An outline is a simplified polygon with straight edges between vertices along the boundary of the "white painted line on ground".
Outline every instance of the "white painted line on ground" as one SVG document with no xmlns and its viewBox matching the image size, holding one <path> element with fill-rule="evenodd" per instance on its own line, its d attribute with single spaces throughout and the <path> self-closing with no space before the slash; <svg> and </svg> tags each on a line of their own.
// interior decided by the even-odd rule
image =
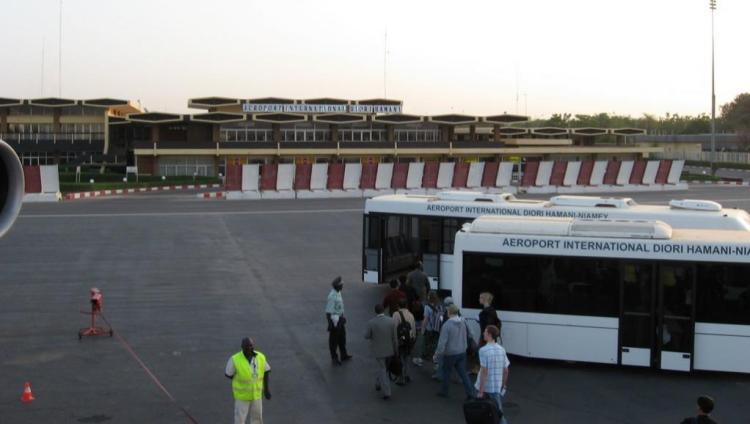
<svg viewBox="0 0 750 424">
<path fill-rule="evenodd" d="M 117 213 L 107 214 L 103 213 L 87 214 L 35 214 L 27 215 L 21 214 L 18 218 L 80 218 L 103 217 L 146 217 L 169 216 L 211 216 L 234 215 L 261 215 L 284 214 L 299 214 L 322 213 L 350 213 L 357 212 L 362 213 L 363 209 L 328 209 L 306 210 L 278 210 L 256 211 L 238 211 L 216 212 L 155 212 L 133 213 Z"/>
</svg>

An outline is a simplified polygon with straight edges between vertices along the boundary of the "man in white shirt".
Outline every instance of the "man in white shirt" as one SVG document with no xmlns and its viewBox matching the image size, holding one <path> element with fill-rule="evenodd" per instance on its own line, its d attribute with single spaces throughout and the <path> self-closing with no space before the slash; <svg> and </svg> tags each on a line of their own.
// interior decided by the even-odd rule
<svg viewBox="0 0 750 424">
<path fill-rule="evenodd" d="M 328 323 L 329 341 L 329 348 L 333 365 L 341 365 L 342 361 L 346 361 L 352 358 L 347 352 L 346 345 L 346 330 L 345 328 L 346 320 L 344 316 L 344 305 L 341 293 L 343 286 L 342 278 L 339 276 L 332 281 L 332 288 L 328 296 L 325 311 Z"/>
<path fill-rule="evenodd" d="M 475 386 L 478 392 L 478 397 L 482 398 L 486 396 L 494 400 L 497 404 L 500 412 L 502 413 L 502 404 L 503 398 L 507 389 L 510 362 L 507 356 L 505 349 L 497 343 L 500 332 L 496 326 L 492 325 L 488 325 L 483 334 L 483 338 L 486 343 L 479 351 L 480 370 L 478 374 Z M 507 424 L 507 421 L 503 413 L 500 421 L 501 424 Z"/>
</svg>

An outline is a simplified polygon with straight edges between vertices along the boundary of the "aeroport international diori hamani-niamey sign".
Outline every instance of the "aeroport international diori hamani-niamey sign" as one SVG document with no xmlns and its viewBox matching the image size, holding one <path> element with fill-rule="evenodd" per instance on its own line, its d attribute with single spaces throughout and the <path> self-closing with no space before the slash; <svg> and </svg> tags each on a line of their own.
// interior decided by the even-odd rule
<svg viewBox="0 0 750 424">
<path fill-rule="evenodd" d="M 396 114 L 401 113 L 401 105 L 355 105 L 337 104 L 333 105 L 325 104 L 261 104 L 243 103 L 243 112 L 248 113 L 277 113 L 281 112 L 298 113 L 364 113 L 387 114 Z"/>
</svg>

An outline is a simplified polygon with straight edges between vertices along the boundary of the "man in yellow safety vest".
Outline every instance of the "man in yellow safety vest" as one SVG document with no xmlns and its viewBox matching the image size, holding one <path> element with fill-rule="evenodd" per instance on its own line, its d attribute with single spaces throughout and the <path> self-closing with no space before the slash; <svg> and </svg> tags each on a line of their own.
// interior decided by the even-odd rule
<svg viewBox="0 0 750 424">
<path fill-rule="evenodd" d="M 235 400 L 234 413 L 234 424 L 245 424 L 249 414 L 251 424 L 262 424 L 262 396 L 270 401 L 271 397 L 269 379 L 270 366 L 266 360 L 265 355 L 258 351 L 254 350 L 254 341 L 246 336 L 241 343 L 242 350 L 229 358 L 224 375 L 232 380 L 233 396 Z"/>
</svg>

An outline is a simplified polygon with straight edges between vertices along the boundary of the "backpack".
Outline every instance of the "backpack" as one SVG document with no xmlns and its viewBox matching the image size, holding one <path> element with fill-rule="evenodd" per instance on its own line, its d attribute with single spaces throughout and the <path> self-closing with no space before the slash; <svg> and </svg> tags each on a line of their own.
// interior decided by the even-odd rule
<svg viewBox="0 0 750 424">
<path fill-rule="evenodd" d="M 400 317 L 400 321 L 396 329 L 398 345 L 399 349 L 408 353 L 411 349 L 413 342 L 411 334 L 412 326 L 405 318 L 402 311 L 398 311 Z"/>
</svg>

